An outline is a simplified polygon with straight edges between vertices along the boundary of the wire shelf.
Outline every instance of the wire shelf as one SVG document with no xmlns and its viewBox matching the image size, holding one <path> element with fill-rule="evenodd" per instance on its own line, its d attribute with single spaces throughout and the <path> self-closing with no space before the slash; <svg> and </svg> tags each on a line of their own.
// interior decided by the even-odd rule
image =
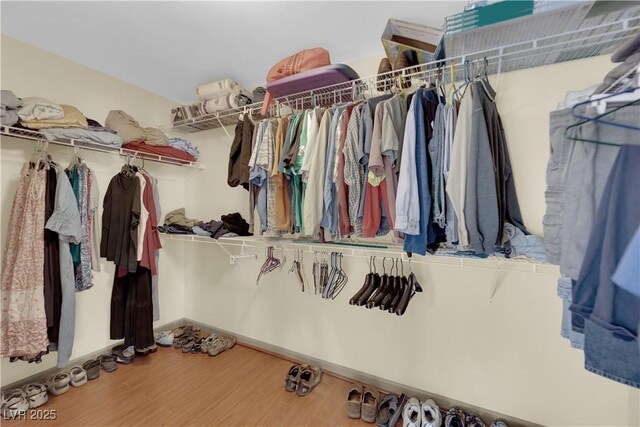
<svg viewBox="0 0 640 427">
<path fill-rule="evenodd" d="M 121 156 L 128 156 L 160 163 L 188 167 L 199 169 L 204 169 L 205 167 L 202 163 L 186 161 L 178 158 L 153 154 L 125 148 L 105 146 L 95 142 L 79 139 L 63 138 L 50 141 L 41 133 L 37 131 L 28 129 L 5 126 L 0 126 L 0 135 L 32 141 L 41 142 L 68 147 L 77 147 L 85 150 Z"/>
<path fill-rule="evenodd" d="M 610 13 L 592 16 L 588 13 L 593 3 L 588 3 L 584 6 L 563 9 L 536 15 L 524 21 L 515 21 L 455 34 L 445 39 L 445 46 L 449 56 L 445 59 L 302 92 L 275 98 L 269 113 L 275 116 L 282 108 L 298 110 L 320 105 L 327 106 L 383 94 L 400 87 L 414 89 L 437 79 L 446 84 L 463 80 L 468 64 L 480 71 L 490 75 L 582 59 L 611 53 L 621 43 L 634 36 L 640 29 L 640 6 L 627 7 Z M 262 103 L 242 108 L 229 110 L 173 124 L 173 130 L 196 132 L 235 124 L 240 113 L 249 111 L 254 115 L 262 107 Z M 557 32 L 560 28 L 577 28 L 569 31 Z M 502 44 L 501 40 L 516 40 L 510 44 Z"/>
<path fill-rule="evenodd" d="M 191 133 L 209 130 L 236 124 L 241 114 L 248 114 L 258 120 L 262 118 L 260 112 L 263 103 L 259 102 L 243 107 L 225 110 L 188 119 L 176 121 L 171 124 L 171 130 L 176 131 Z"/>
</svg>

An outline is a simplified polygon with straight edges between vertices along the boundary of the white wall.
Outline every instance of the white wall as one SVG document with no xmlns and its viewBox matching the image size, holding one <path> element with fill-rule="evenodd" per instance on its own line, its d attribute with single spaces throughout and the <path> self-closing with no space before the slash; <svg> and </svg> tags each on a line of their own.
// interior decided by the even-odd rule
<svg viewBox="0 0 640 427">
<path fill-rule="evenodd" d="M 1 88 L 12 90 L 18 97 L 41 96 L 57 102 L 76 106 L 88 117 L 95 119 L 104 124 L 109 109 L 121 109 L 128 112 L 143 125 L 150 126 L 168 122 L 170 108 L 175 104 L 171 101 L 6 36 L 2 36 Z M 102 272 L 95 275 L 93 288 L 77 294 L 76 334 L 72 358 L 79 357 L 106 347 L 112 342 L 109 338 L 110 299 L 114 268 L 112 263 L 102 259 Z M 184 247 L 173 244 L 160 254 L 160 303 L 161 317 L 156 326 L 184 317 Z M 0 244 L 4 250 L 10 212 L 21 166 L 29 157 L 35 148 L 33 143 L 11 138 L 2 137 L 0 154 L 1 224 Z M 163 211 L 167 212 L 169 206 L 184 206 L 185 171 L 178 167 L 146 162 L 145 168 L 158 179 Z M 9 359 L 2 359 L 1 375 L 2 386 L 55 366 L 56 354 L 44 356 L 42 364 L 28 364 L 24 362 L 9 363 Z M 87 152 L 85 156 L 86 162 L 96 173 L 102 197 L 112 176 L 118 173 L 124 161 L 113 155 Z M 57 162 L 66 167 L 69 163 L 72 152 L 69 148 L 50 146 L 49 151 Z"/>
<path fill-rule="evenodd" d="M 343 261 L 350 282 L 336 300 L 328 301 L 299 292 L 294 277 L 285 270 L 268 275 L 257 288 L 254 281 L 264 257 L 232 267 L 223 253 L 216 245 L 193 245 L 187 247 L 187 277 L 185 291 L 185 312 L 187 317 L 278 346 L 451 398 L 541 424 L 569 426 L 594 425 L 640 425 L 640 395 L 638 391 L 587 372 L 583 367 L 583 354 L 560 337 L 561 300 L 556 296 L 556 275 L 515 272 L 505 273 L 492 303 L 487 300 L 496 276 L 496 271 L 438 265 L 413 267 L 426 291 L 415 298 L 404 317 L 399 318 L 380 311 L 349 306 L 347 301 L 360 287 L 368 267 L 365 259 L 350 258 Z M 600 81 L 612 66 L 607 57 L 586 60 L 505 74 L 491 80 L 498 92 L 497 102 L 505 125 L 518 194 L 526 225 L 536 234 L 541 235 L 544 210 L 545 172 L 549 149 L 548 134 L 548 114 L 569 89 L 581 89 Z M 202 218 L 217 218 L 222 214 L 238 210 L 247 219 L 248 193 L 241 188 L 231 189 L 225 185 L 230 141 L 221 129 L 197 135 L 202 156 L 209 164 L 209 169 L 187 179 L 187 214 Z M 376 73 L 379 56 L 356 61 L 352 65 L 363 77 Z M 306 257 L 307 276 L 311 279 L 312 258 Z M 205 197 L 201 197 L 205 188 L 216 189 Z"/>
</svg>

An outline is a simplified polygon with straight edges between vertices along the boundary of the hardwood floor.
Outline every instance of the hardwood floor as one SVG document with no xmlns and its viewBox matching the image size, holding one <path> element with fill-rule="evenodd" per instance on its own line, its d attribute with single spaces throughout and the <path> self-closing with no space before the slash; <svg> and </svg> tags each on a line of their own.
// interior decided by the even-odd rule
<svg viewBox="0 0 640 427">
<path fill-rule="evenodd" d="M 50 396 L 48 402 L 36 410 L 55 410 L 57 418 L 49 421 L 21 420 L 2 420 L 2 425 L 8 427 L 28 425 L 102 426 L 125 425 L 160 426 L 201 426 L 344 426 L 369 425 L 360 420 L 351 420 L 346 417 L 346 391 L 350 383 L 325 374 L 322 381 L 306 398 L 284 391 L 284 378 L 292 363 L 288 361 L 237 344 L 233 349 L 218 356 L 183 354 L 179 349 L 159 348 L 158 352 L 145 357 L 137 357 L 131 365 L 119 365 L 118 370 L 110 374 L 102 370 L 99 378 L 59 396 Z"/>
</svg>

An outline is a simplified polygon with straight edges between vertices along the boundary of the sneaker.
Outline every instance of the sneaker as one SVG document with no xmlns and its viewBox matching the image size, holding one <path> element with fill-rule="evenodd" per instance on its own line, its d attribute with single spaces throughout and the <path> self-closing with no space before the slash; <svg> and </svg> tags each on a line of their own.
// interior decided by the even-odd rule
<svg viewBox="0 0 640 427">
<path fill-rule="evenodd" d="M 171 347 L 173 343 L 175 337 L 172 331 L 161 331 L 163 332 L 158 332 L 154 334 L 155 341 L 157 345 L 164 347 Z"/>
</svg>

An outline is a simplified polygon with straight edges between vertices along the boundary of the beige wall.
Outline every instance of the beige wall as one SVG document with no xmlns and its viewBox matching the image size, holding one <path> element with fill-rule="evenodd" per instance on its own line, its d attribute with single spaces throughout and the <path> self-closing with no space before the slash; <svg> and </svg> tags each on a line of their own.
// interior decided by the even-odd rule
<svg viewBox="0 0 640 427">
<path fill-rule="evenodd" d="M 165 240 L 161 263 L 161 324 L 185 316 L 279 346 L 448 397 L 538 423 L 563 426 L 640 424 L 640 396 L 638 391 L 584 371 L 582 355 L 559 336 L 561 302 L 557 296 L 555 275 L 517 272 L 501 273 L 499 286 L 492 302 L 487 298 L 496 279 L 496 271 L 439 265 L 413 265 L 426 292 L 417 296 L 403 318 L 347 305 L 347 300 L 360 286 L 367 268 L 365 259 L 349 258 L 343 263 L 351 281 L 334 302 L 300 293 L 292 276 L 284 271 L 271 274 L 256 288 L 255 279 L 261 260 L 231 267 L 223 251 L 214 245 L 190 244 Z M 544 177 L 548 151 L 548 113 L 568 89 L 579 89 L 599 81 L 611 65 L 605 57 L 502 75 L 498 87 L 498 105 L 504 119 L 518 193 L 527 226 L 540 235 L 544 203 Z M 102 74 L 3 36 L 2 41 L 2 89 L 12 89 L 19 96 L 38 95 L 78 106 L 86 115 L 103 121 L 109 109 L 123 108 L 145 125 L 166 123 L 171 102 Z M 231 141 L 221 129 L 189 136 L 199 147 L 208 169 L 197 173 L 173 167 L 147 164 L 150 171 L 160 179 L 163 212 L 186 205 L 188 216 L 209 219 L 237 210 L 247 217 L 247 192 L 226 187 L 227 158 Z M 79 295 L 74 358 L 108 345 L 109 306 L 112 272 L 106 271 L 97 275 L 94 288 Z M 30 143 L 3 138 L 1 149 L 1 236 L 3 247 L 18 169 L 34 148 Z M 2 385 L 51 367 L 56 356 L 47 356 L 41 365 L 11 364 L 2 360 Z M 123 162 L 105 155 L 87 153 L 87 162 L 96 170 L 101 190 Z M 376 73 L 379 56 L 353 62 L 354 67 L 362 76 Z M 54 158 L 62 164 L 68 163 L 68 151 L 51 148 Z M 305 258 L 308 278 L 312 260 Z"/>
<path fill-rule="evenodd" d="M 500 283 L 493 301 L 489 303 L 489 295 L 496 280 L 496 271 L 438 265 L 415 265 L 414 269 L 425 289 L 424 293 L 416 296 L 406 314 L 399 318 L 382 312 L 349 306 L 347 301 L 360 287 L 368 267 L 365 258 L 347 258 L 344 263 L 350 282 L 336 300 L 328 301 L 299 292 L 294 277 L 285 269 L 267 276 L 258 288 L 254 283 L 263 258 L 231 267 L 222 250 L 214 245 L 189 245 L 186 250 L 188 262 L 185 307 L 187 317 L 298 352 L 441 395 L 541 424 L 564 426 L 640 425 L 640 395 L 638 391 L 587 372 L 583 367 L 584 356 L 559 335 L 562 302 L 556 295 L 556 275 L 516 272 L 500 273 Z M 505 125 L 518 194 L 526 225 L 536 234 L 541 235 L 544 210 L 545 172 L 549 149 L 548 134 L 548 114 L 569 89 L 581 89 L 599 81 L 612 66 L 607 57 L 586 60 L 501 75 L 497 83 L 497 102 Z M 210 218 L 234 211 L 247 215 L 247 191 L 226 187 L 226 163 L 231 142 L 221 129 L 198 135 L 202 155 L 212 167 L 188 179 L 187 188 L 216 188 L 211 197 L 201 197 L 199 192 L 188 191 L 186 208 L 191 216 Z M 376 74 L 379 56 L 355 61 L 351 64 L 362 76 Z M 312 257 L 305 258 L 307 276 L 311 278 Z"/>
<path fill-rule="evenodd" d="M 173 102 L 98 72 L 3 35 L 1 41 L 1 88 L 12 90 L 18 97 L 41 96 L 58 102 L 77 106 L 85 115 L 103 123 L 110 109 L 121 109 L 128 112 L 142 124 L 149 126 L 167 122 Z M 109 338 L 110 299 L 113 276 L 113 263 L 102 259 L 102 273 L 95 274 L 94 288 L 77 294 L 76 336 L 72 359 L 106 347 L 112 342 Z M 159 325 L 184 317 L 184 248 L 174 244 L 161 253 L 160 268 L 160 295 L 161 317 Z M 9 216 L 21 166 L 29 157 L 35 148 L 33 143 L 2 136 L 0 153 L 1 225 L 0 244 L 4 248 Z M 185 171 L 179 167 L 155 164 L 147 162 L 144 167 L 158 179 L 163 209 L 166 213 L 167 201 L 184 206 Z M 112 176 L 118 172 L 124 161 L 114 155 L 86 152 L 86 162 L 96 173 L 102 198 Z M 56 365 L 56 353 L 44 357 L 43 363 L 36 365 L 23 362 L 9 363 L 8 359 L 2 359 L 1 376 L 2 386 Z M 57 162 L 66 167 L 69 163 L 72 152 L 69 148 L 51 146 L 49 151 Z"/>
</svg>

